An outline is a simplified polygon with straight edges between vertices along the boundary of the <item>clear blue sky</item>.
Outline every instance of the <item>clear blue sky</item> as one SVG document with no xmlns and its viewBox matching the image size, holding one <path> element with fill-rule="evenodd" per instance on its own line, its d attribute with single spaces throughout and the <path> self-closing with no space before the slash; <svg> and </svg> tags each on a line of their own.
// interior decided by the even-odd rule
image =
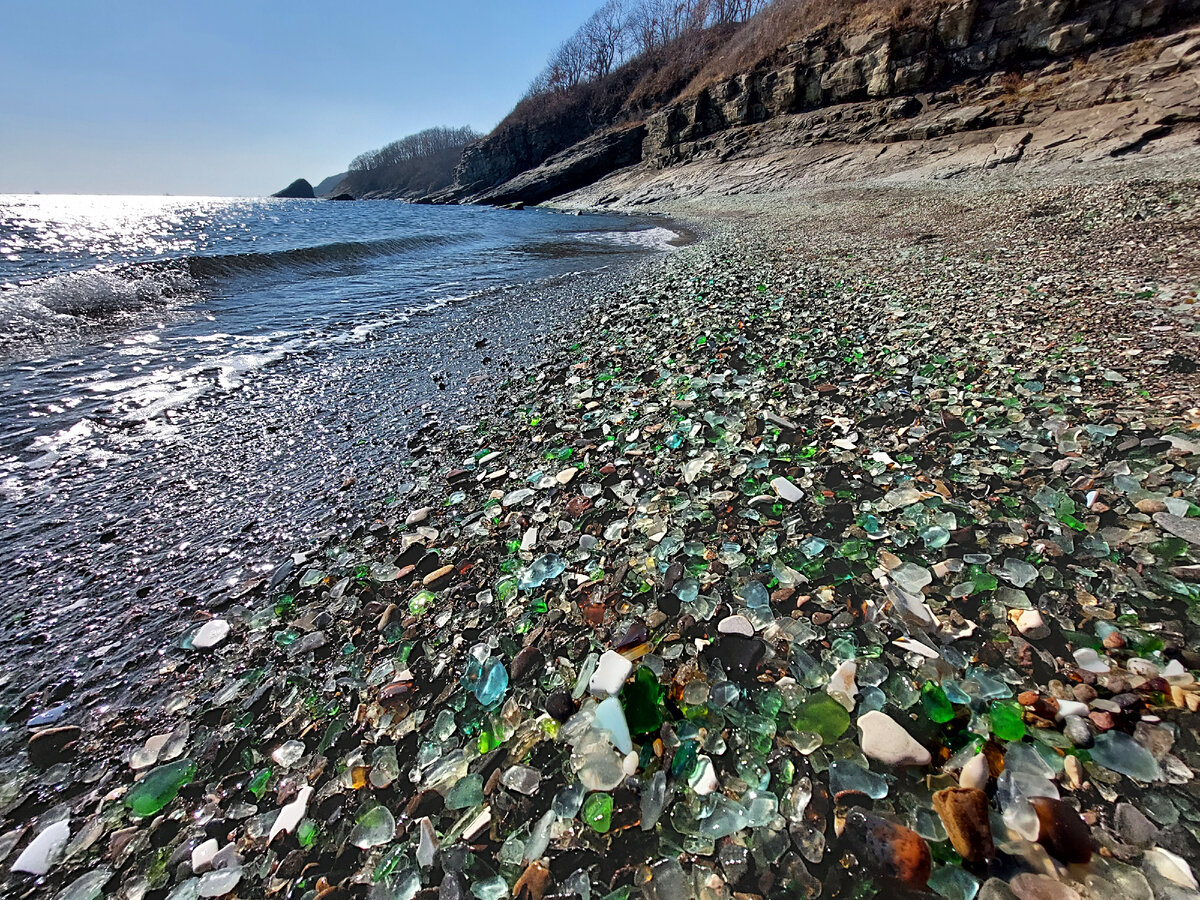
<svg viewBox="0 0 1200 900">
<path fill-rule="evenodd" d="M 238 0 L 25 0 L 5 4 L 0 40 L 0 192 L 260 195 L 277 190 L 298 176 L 316 182 L 343 169 L 354 155 L 432 125 L 468 125 L 489 131 L 513 105 L 554 48 L 599 5 L 600 0 L 342 0 Z"/>
</svg>

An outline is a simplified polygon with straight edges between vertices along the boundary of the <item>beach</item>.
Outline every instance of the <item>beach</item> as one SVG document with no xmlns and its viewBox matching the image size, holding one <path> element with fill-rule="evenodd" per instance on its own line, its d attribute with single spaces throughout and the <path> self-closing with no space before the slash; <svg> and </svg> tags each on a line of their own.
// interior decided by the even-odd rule
<svg viewBox="0 0 1200 900">
<path fill-rule="evenodd" d="M 9 771 L 0 794 L 1 850 L 12 895 L 100 896 L 479 897 L 844 897 L 936 894 L 948 898 L 1194 897 L 1185 861 L 1200 858 L 1195 711 L 1200 707 L 1200 569 L 1197 185 L 1187 173 L 1153 179 L 1133 170 L 1096 179 L 857 184 L 682 202 L 659 209 L 696 230 L 697 243 L 639 265 L 624 283 L 572 302 L 579 317 L 539 336 L 538 364 L 512 371 L 470 421 L 432 421 L 409 440 L 408 491 L 195 615 L 184 633 L 163 636 L 153 705 L 100 707 L 79 722 L 36 721 L 53 698 L 30 699 L 28 759 Z"/>
</svg>

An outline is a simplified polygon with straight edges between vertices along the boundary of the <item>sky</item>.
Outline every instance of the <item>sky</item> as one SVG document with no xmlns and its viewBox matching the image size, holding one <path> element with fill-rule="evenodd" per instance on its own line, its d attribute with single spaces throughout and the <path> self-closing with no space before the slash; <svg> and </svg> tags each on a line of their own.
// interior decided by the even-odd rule
<svg viewBox="0 0 1200 900">
<path fill-rule="evenodd" d="M 468 125 L 487 132 L 511 109 L 552 52 L 599 4 L 600 0 L 391 0 L 286 0 L 104 0 L 32 0 L 5 4 L 0 47 L 0 193 L 73 193 L 262 196 L 304 176 L 314 184 L 345 169 L 353 156 L 427 127 Z"/>
</svg>

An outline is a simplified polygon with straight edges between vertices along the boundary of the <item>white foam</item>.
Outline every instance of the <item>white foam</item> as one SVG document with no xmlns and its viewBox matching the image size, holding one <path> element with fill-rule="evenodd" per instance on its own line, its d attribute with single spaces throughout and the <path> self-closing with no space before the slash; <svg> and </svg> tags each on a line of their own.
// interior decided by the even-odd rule
<svg viewBox="0 0 1200 900">
<path fill-rule="evenodd" d="M 671 242 L 679 240 L 678 232 L 659 226 L 647 229 L 627 231 L 583 232 L 575 234 L 580 240 L 594 241 L 613 245 L 662 251 L 671 251 L 678 248 Z"/>
</svg>

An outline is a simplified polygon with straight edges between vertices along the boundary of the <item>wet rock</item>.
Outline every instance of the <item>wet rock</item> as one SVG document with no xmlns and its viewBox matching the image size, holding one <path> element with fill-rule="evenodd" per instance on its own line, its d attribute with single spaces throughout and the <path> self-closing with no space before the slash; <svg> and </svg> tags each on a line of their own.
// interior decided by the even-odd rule
<svg viewBox="0 0 1200 900">
<path fill-rule="evenodd" d="M 932 757 L 928 750 L 919 743 L 900 725 L 884 713 L 872 710 L 859 717 L 860 745 L 864 754 L 870 758 L 892 766 L 924 766 L 930 764 Z"/>
<path fill-rule="evenodd" d="M 82 733 L 81 727 L 68 725 L 49 728 L 34 732 L 30 737 L 28 743 L 28 753 L 31 762 L 38 766 L 45 767 L 72 759 L 75 754 L 75 745 Z"/>
<path fill-rule="evenodd" d="M 914 831 L 856 808 L 847 815 L 842 840 L 869 870 L 888 879 L 893 879 L 909 890 L 921 890 L 926 887 L 932 870 L 932 859 L 930 850 L 924 839 Z"/>
<path fill-rule="evenodd" d="M 992 858 L 995 853 L 989 817 L 989 799 L 982 790 L 966 788 L 949 788 L 933 793 L 933 805 L 944 826 L 954 848 L 967 862 L 978 863 Z"/>
<path fill-rule="evenodd" d="M 1048 797 L 1031 797 L 1029 802 L 1033 805 L 1038 821 L 1038 840 L 1052 856 L 1067 864 L 1088 862 L 1093 854 L 1093 843 L 1090 830 L 1075 809 L 1064 801 Z"/>
</svg>

